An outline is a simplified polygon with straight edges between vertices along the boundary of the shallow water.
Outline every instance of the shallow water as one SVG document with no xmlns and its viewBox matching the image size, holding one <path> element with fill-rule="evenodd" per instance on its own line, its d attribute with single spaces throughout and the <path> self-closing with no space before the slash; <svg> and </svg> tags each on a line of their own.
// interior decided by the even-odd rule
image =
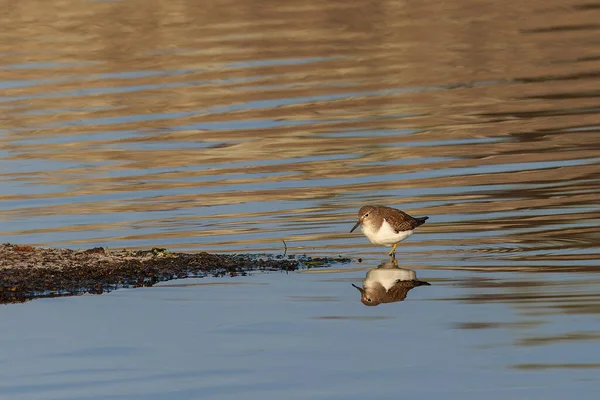
<svg viewBox="0 0 600 400">
<path fill-rule="evenodd" d="M 282 252 L 284 239 L 291 254 L 361 257 L 366 262 L 319 274 L 260 275 L 233 280 L 241 285 L 170 287 L 116 292 L 106 296 L 48 300 L 1 308 L 0 319 L 14 330 L 0 343 L 2 358 L 17 366 L 0 374 L 0 396 L 35 398 L 196 398 L 237 396 L 306 398 L 397 397 L 398 386 L 432 397 L 448 390 L 457 396 L 479 398 L 484 393 L 546 399 L 599 387 L 595 377 L 599 363 L 596 276 L 599 269 L 600 93 L 599 6 L 588 2 L 551 0 L 522 2 L 346 1 L 271 2 L 226 0 L 210 3 L 155 0 L 93 1 L 66 0 L 59 2 L 25 1 L 5 6 L 0 44 L 0 241 L 72 248 L 166 248 L 179 251 Z M 349 234 L 360 205 L 373 202 L 391 205 L 431 219 L 397 249 L 401 266 L 415 269 L 434 286 L 413 288 L 404 302 L 368 308 L 361 305 L 350 283 L 360 283 L 365 265 L 374 266 L 385 259 L 385 249 L 371 245 L 360 233 Z M 221 347 L 209 346 L 222 338 Z"/>
<path fill-rule="evenodd" d="M 432 284 L 411 289 L 405 301 L 368 308 L 359 303 L 359 294 L 350 284 L 364 278 L 368 268 L 353 266 L 339 272 L 312 270 L 294 274 L 274 273 L 235 278 L 212 278 L 175 281 L 146 289 L 121 290 L 104 295 L 41 300 L 0 309 L 2 321 L 10 321 L 0 341 L 3 365 L 11 365 L 0 374 L 0 392 L 4 398 L 57 399 L 230 399 L 242 397 L 254 399 L 300 399 L 425 398 L 505 399 L 509 398 L 558 399 L 573 395 L 579 399 L 594 399 L 600 394 L 598 346 L 597 279 L 590 280 L 583 274 L 560 273 L 543 275 L 518 272 L 485 273 L 475 276 L 470 271 L 418 270 L 417 277 Z M 578 308 L 586 304 L 595 304 L 596 309 Z"/>
</svg>

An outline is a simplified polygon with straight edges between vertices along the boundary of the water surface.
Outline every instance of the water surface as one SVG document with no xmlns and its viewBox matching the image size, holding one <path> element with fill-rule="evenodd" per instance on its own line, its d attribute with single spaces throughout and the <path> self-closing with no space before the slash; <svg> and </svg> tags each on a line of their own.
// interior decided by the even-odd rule
<svg viewBox="0 0 600 400">
<path fill-rule="evenodd" d="M 598 310 L 581 307 L 597 303 L 597 279 L 591 282 L 582 275 L 562 274 L 539 275 L 507 272 L 486 273 L 475 278 L 470 271 L 417 271 L 417 277 L 433 284 L 412 289 L 404 301 L 372 307 L 362 306 L 358 292 L 350 284 L 364 278 L 368 268 L 355 266 L 342 271 L 256 274 L 247 277 L 192 279 L 163 284 L 153 288 L 122 290 L 103 295 L 41 300 L 2 308 L 1 317 L 8 327 L 1 340 L 3 365 L 11 365 L 0 374 L 0 397 L 38 399 L 234 399 L 242 396 L 254 399 L 302 399 L 425 398 L 504 399 L 508 398 L 557 399 L 575 395 L 581 399 L 594 399 L 600 394 L 598 354 Z"/>
<path fill-rule="evenodd" d="M 115 292 L 105 296 L 49 300 L 1 308 L 2 325 L 11 327 L 1 343 L 3 364 L 0 395 L 12 398 L 179 399 L 244 397 L 267 398 L 397 398 L 399 389 L 433 399 L 446 392 L 462 398 L 560 398 L 578 391 L 578 398 L 598 397 L 598 308 L 600 157 L 600 49 L 597 37 L 600 8 L 592 2 L 547 0 L 495 2 L 455 1 L 313 1 L 297 2 L 152 0 L 29 2 L 3 4 L 0 38 L 0 241 L 72 248 L 168 248 L 175 251 L 282 252 L 284 239 L 291 254 L 361 257 L 366 262 L 321 274 L 260 275 L 233 280 L 240 285 L 178 286 Z M 359 283 L 366 270 L 385 260 L 385 249 L 372 246 L 360 233 L 349 234 L 360 206 L 371 202 L 395 206 L 430 220 L 398 248 L 400 266 L 414 269 L 433 286 L 412 289 L 406 301 L 371 308 L 363 307 L 350 283 Z"/>
<path fill-rule="evenodd" d="M 3 220 L 0 235 L 4 241 L 78 248 L 99 246 L 245 252 L 282 250 L 282 239 L 298 252 L 380 255 L 360 234 L 348 235 L 357 209 L 367 201 L 395 205 L 417 215 L 430 215 L 429 223 L 401 247 L 404 255 L 429 266 L 590 265 L 597 257 L 600 142 L 598 108 L 600 55 L 594 34 L 600 10 L 584 3 L 556 1 L 501 4 L 419 2 L 317 1 L 300 4 L 226 1 L 200 6 L 195 1 L 150 1 L 92 2 L 71 0 L 53 4 L 26 2 L 5 21 L 0 79 L 3 122 L 0 134 L 0 214 Z"/>
</svg>

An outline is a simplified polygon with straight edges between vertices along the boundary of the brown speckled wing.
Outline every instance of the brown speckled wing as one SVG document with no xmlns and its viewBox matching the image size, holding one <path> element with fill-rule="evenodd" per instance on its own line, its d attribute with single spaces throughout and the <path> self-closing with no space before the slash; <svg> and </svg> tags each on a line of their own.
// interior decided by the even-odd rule
<svg viewBox="0 0 600 400">
<path fill-rule="evenodd" d="M 402 301 L 406 298 L 408 291 L 416 286 L 410 281 L 400 281 L 402 282 L 397 282 L 394 286 L 389 289 L 386 294 L 386 303 Z"/>
<path fill-rule="evenodd" d="M 402 211 L 393 208 L 385 207 L 385 219 L 392 227 L 396 232 L 399 232 L 412 230 L 421 225 L 425 222 L 426 217 L 416 219 Z"/>
<path fill-rule="evenodd" d="M 385 303 L 403 301 L 406 297 L 409 291 L 415 287 L 425 285 L 429 286 L 430 284 L 423 281 L 414 280 L 410 281 L 399 281 L 392 287 L 386 292 L 386 299 Z"/>
</svg>

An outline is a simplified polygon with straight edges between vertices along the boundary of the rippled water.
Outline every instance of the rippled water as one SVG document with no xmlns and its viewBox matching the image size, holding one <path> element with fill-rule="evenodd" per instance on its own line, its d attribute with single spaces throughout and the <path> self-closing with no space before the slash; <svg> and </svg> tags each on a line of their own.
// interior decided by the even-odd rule
<svg viewBox="0 0 600 400">
<path fill-rule="evenodd" d="M 312 1 L 301 5 L 230 1 L 201 6 L 193 1 L 70 2 L 26 2 L 5 20 L 0 71 L 2 125 L 0 140 L 2 241 L 81 248 L 101 245 L 132 248 L 162 246 L 174 249 L 245 252 L 282 250 L 282 238 L 296 252 L 383 254 L 358 234 L 348 234 L 359 206 L 370 201 L 397 206 L 414 214 L 431 216 L 429 223 L 401 247 L 403 255 L 431 267 L 552 266 L 590 265 L 598 256 L 600 129 L 598 94 L 600 90 L 600 52 L 596 35 L 600 10 L 592 5 L 554 1 L 502 4 L 418 2 L 380 2 Z"/>
<path fill-rule="evenodd" d="M 374 265 L 384 259 L 386 249 L 371 245 L 360 233 L 349 233 L 361 204 L 382 202 L 431 219 L 397 249 L 402 265 L 419 269 L 467 269 L 459 302 L 480 304 L 484 316 L 498 304 L 533 318 L 560 318 L 561 314 L 593 316 L 571 325 L 566 334 L 591 349 L 598 337 L 578 334 L 586 320 L 586 331 L 598 328 L 597 296 L 589 285 L 596 276 L 547 275 L 550 271 L 595 273 L 599 270 L 600 172 L 600 6 L 594 2 L 551 0 L 492 2 L 458 1 L 317 1 L 294 2 L 157 0 L 92 1 L 70 0 L 56 2 L 32 1 L 4 4 L 0 50 L 0 241 L 75 248 L 102 246 L 133 248 L 166 247 L 173 250 L 235 252 L 282 252 L 284 239 L 291 254 L 359 256 Z M 455 318 L 461 333 L 489 327 L 486 322 Z M 436 285 L 413 290 L 425 297 L 441 298 Z M 491 327 L 518 329 L 521 321 L 494 321 Z M 499 281 L 487 279 L 483 271 L 508 274 Z M 525 369 L 539 364 L 513 361 Z M 446 279 L 454 279 L 448 271 L 437 271 Z"/>
</svg>

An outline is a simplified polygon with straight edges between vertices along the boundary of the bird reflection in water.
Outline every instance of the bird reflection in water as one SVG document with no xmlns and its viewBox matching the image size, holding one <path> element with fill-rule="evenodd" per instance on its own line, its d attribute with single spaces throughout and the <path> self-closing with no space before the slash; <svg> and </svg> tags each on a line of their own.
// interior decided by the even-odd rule
<svg viewBox="0 0 600 400">
<path fill-rule="evenodd" d="M 379 265 L 379 266 L 368 271 L 361 287 L 351 284 L 361 292 L 361 302 L 367 306 L 375 306 L 383 303 L 387 303 L 403 301 L 411 289 L 418 286 L 430 285 L 428 282 L 420 281 L 416 278 L 416 274 L 414 270 L 399 268 L 396 260 L 393 260 Z"/>
</svg>

